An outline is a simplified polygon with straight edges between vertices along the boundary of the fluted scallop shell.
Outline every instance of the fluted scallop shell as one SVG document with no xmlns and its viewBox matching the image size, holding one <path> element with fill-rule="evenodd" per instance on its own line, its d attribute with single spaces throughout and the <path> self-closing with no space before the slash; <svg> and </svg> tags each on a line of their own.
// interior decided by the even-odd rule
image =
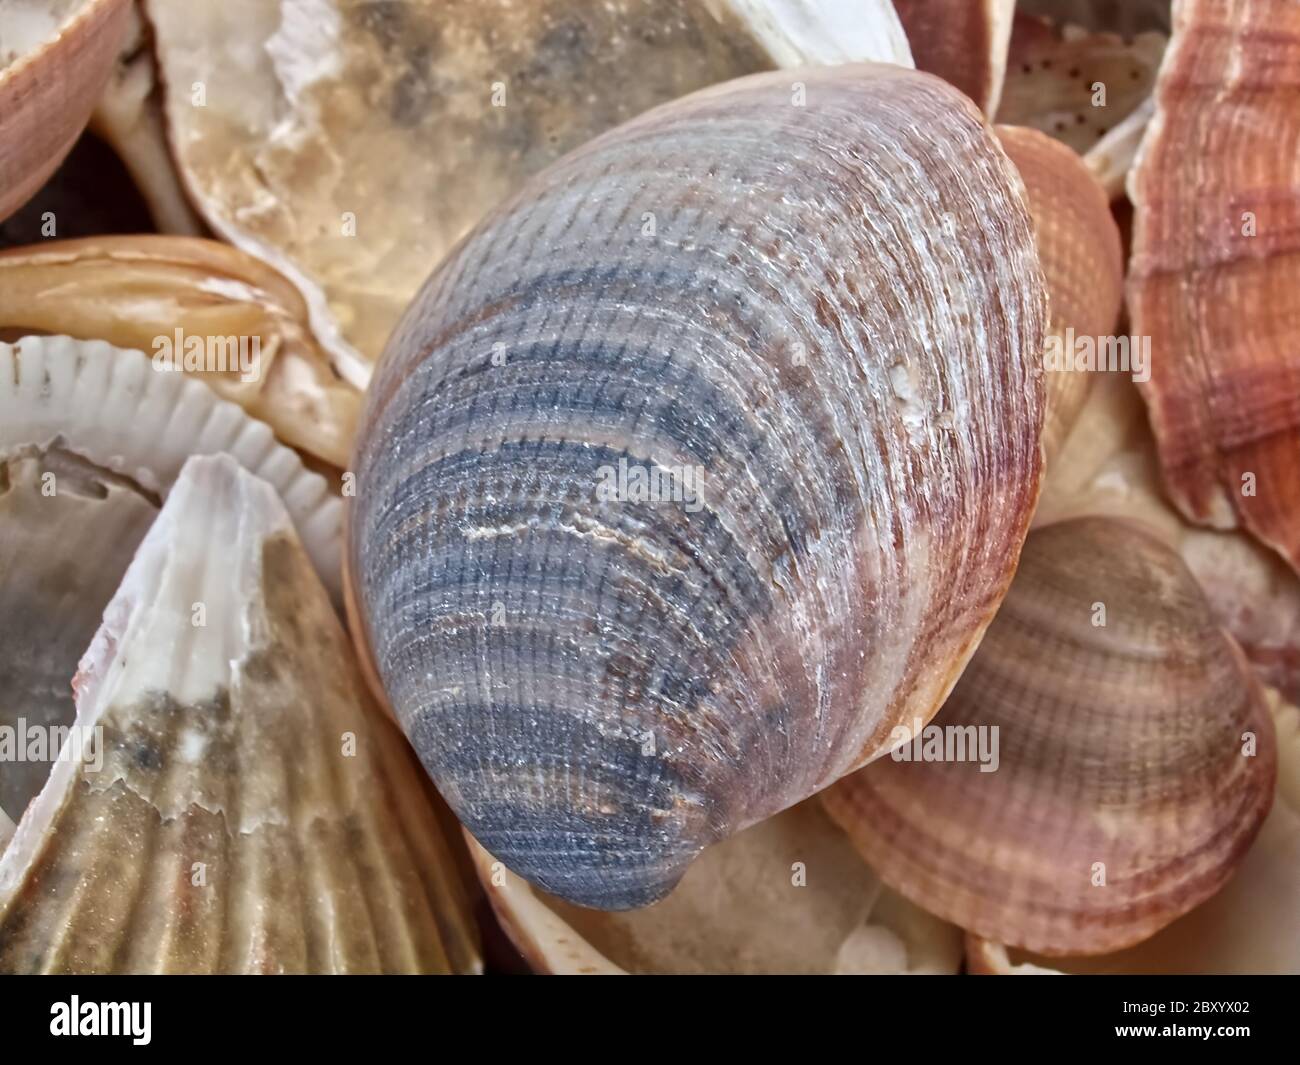
<svg viewBox="0 0 1300 1065">
<path fill-rule="evenodd" d="M 1198 586 L 1172 549 L 1136 524 L 1098 517 L 1066 522 L 1030 533 L 1011 589 L 972 661 L 934 723 L 951 733 L 925 733 L 900 748 L 909 760 L 883 759 L 827 790 L 822 802 L 885 882 L 925 909 L 986 938 L 1052 955 L 1106 953 L 1140 942 L 1221 889 L 1253 841 L 1273 799 L 1277 742 L 1262 692 L 1230 638 L 1217 626 Z"/>
<path fill-rule="evenodd" d="M 963 91 L 988 117 L 996 113 L 1004 79 L 1011 30 L 1016 4 L 1014 0 L 895 0 L 894 5 L 905 30 L 917 69 L 936 74 Z"/>
<path fill-rule="evenodd" d="M 1144 942 L 1126 950 L 1098 957 L 1040 958 L 973 936 L 967 938 L 967 971 L 995 974 L 1058 970 L 1073 973 L 1156 974 L 1256 974 L 1293 975 L 1300 970 L 1300 711 L 1269 691 L 1269 700 L 1278 737 L 1278 774 L 1275 800 L 1256 840 L 1227 885 L 1219 893 Z"/>
<path fill-rule="evenodd" d="M 29 199 L 56 169 L 86 125 L 98 95 L 109 76 L 128 17 L 130 0 L 7 0 L 0 11 L 0 223 Z"/>
<path fill-rule="evenodd" d="M 668 898 L 645 909 L 608 913 L 568 905 L 533 888 L 471 840 L 476 869 L 501 926 L 535 972 L 565 975 L 656 974 L 881 974 L 956 973 L 963 962 L 960 930 L 922 911 L 884 886 L 813 800 L 768 819 L 707 851 Z"/>
<path fill-rule="evenodd" d="M 1165 483 L 1173 500 L 1191 520 L 1218 528 L 1244 527 L 1300 570 L 1300 409 L 1297 313 L 1300 283 L 1300 95 L 1293 72 L 1300 61 L 1300 6 L 1275 0 L 1194 0 L 1176 5 L 1173 38 L 1158 80 L 1155 114 L 1128 185 L 1135 208 L 1128 300 L 1135 333 L 1151 336 L 1152 376 L 1143 389 L 1160 452 Z"/>
<path fill-rule="evenodd" d="M 186 365 L 219 395 L 241 405 L 251 416 L 271 426 L 282 441 L 340 469 L 347 466 L 360 407 L 360 393 L 338 378 L 311 331 L 305 304 L 295 286 L 260 260 L 216 241 L 166 236 L 108 236 L 37 244 L 0 252 L 0 328 L 65 334 L 147 352 L 176 351 L 178 365 Z M 208 353 L 249 357 L 242 362 L 228 359 L 225 366 L 193 360 L 176 341 L 178 329 L 182 342 L 202 341 Z"/>
<path fill-rule="evenodd" d="M 564 158 L 486 220 L 432 278 L 396 333 L 368 395 L 358 447 L 348 560 L 363 633 L 395 711 L 442 793 L 483 846 L 517 872 L 560 898 L 602 908 L 634 907 L 663 897 L 702 848 L 801 800 L 884 750 L 897 720 L 930 716 L 945 697 L 1006 589 L 1038 487 L 1044 294 L 1019 180 L 970 101 L 935 77 L 871 64 L 753 76 L 692 95 L 641 117 Z"/>
<path fill-rule="evenodd" d="M 1123 256 L 1119 229 L 1110 211 L 1106 193 L 1082 159 L 1068 146 L 1031 128 L 1000 126 L 995 129 L 1001 145 L 1016 166 L 1025 187 L 1049 299 L 1048 335 L 1057 345 L 1044 359 L 1048 409 L 1043 434 L 1045 455 L 1049 465 L 1086 400 L 1092 381 L 1092 374 L 1061 357 L 1068 352 L 1072 354 L 1081 341 L 1092 340 L 1094 344 L 1113 334 L 1123 297 Z"/>
<path fill-rule="evenodd" d="M 323 0 L 234 0 L 197 5 L 189 0 L 146 0 L 156 36 L 171 139 L 183 180 L 209 225 L 221 236 L 270 262 L 301 286 L 315 324 L 348 380 L 362 387 L 395 322 L 432 268 L 486 212 L 562 153 L 648 108 L 719 80 L 779 66 L 867 59 L 910 63 L 905 37 L 888 0 L 883 0 L 638 0 L 419 0 L 381 4 Z"/>
<path fill-rule="evenodd" d="M 189 455 L 225 453 L 275 488 L 285 502 L 307 550 L 331 594 L 341 601 L 341 503 L 321 476 L 305 469 L 297 454 L 276 442 L 270 429 L 186 374 L 158 369 L 153 359 L 141 352 L 115 348 L 101 340 L 84 341 L 62 336 L 26 337 L 12 345 L 0 343 L 0 454 L 8 455 L 21 448 L 58 446 L 135 483 L 148 494 L 165 495 Z"/>
<path fill-rule="evenodd" d="M 398 733 L 366 697 L 343 630 L 275 492 L 227 456 L 205 456 L 187 462 L 112 601 L 77 674 L 77 729 L 89 738 L 79 758 L 67 745 L 45 789 L 29 809 L 0 861 L 0 970 L 32 972 L 383 972 L 467 971 L 477 967 L 476 947 L 461 909 L 464 903 L 422 774 Z"/>
</svg>

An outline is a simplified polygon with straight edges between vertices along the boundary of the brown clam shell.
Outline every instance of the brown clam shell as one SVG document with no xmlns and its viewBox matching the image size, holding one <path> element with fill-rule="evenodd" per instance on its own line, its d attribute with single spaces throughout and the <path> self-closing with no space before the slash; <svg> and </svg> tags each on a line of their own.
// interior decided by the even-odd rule
<svg viewBox="0 0 1300 1065">
<path fill-rule="evenodd" d="M 1230 638 L 1218 627 L 1195 581 L 1172 549 L 1136 524 L 1090 517 L 1039 529 L 1028 537 L 1011 591 L 948 701 L 929 731 L 825 792 L 822 802 L 885 881 L 920 906 L 981 936 L 1049 955 L 1106 953 L 1140 942 L 1221 889 L 1255 838 L 1273 799 L 1277 743 L 1262 691 Z"/>
<path fill-rule="evenodd" d="M 906 32 L 917 68 L 940 76 L 968 95 L 986 115 L 992 117 L 996 112 L 1001 94 L 1016 0 L 894 0 L 894 6 Z"/>
</svg>

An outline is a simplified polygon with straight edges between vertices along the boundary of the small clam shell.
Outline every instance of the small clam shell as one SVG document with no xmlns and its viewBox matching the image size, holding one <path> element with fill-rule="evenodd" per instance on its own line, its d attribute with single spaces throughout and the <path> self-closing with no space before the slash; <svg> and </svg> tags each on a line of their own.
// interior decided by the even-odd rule
<svg viewBox="0 0 1300 1065">
<path fill-rule="evenodd" d="M 562 159 L 489 217 L 431 279 L 397 332 L 367 396 L 356 461 L 357 495 L 349 517 L 350 575 L 364 638 L 395 711 L 442 793 L 483 846 L 524 877 L 566 900 L 607 909 L 644 905 L 665 895 L 702 848 L 802 800 L 886 749 L 893 725 L 937 710 L 1006 590 L 1035 498 L 1041 465 L 1043 286 L 1018 178 L 973 104 L 938 78 L 893 66 L 869 64 L 760 74 L 700 92 L 646 114 Z"/>
<path fill-rule="evenodd" d="M 475 865 L 498 920 L 535 972 L 550 974 L 863 974 L 956 973 L 962 962 L 961 934 L 955 927 L 925 913 L 884 887 L 815 802 L 806 802 L 754 826 L 705 853 L 668 898 L 646 909 L 609 914 L 571 906 L 530 886 L 470 839 Z"/>
<path fill-rule="evenodd" d="M 190 0 L 146 0 L 156 34 L 170 136 L 183 182 L 214 232 L 274 265 L 302 288 L 318 333 L 348 380 L 363 388 L 392 328 L 428 273 L 484 214 L 558 156 L 654 105 L 727 78 L 780 66 L 872 59 L 911 64 L 906 40 L 888 0 L 618 0 L 440 0 L 436 3 L 345 3 L 338 0 L 234 0 L 197 5 Z"/>
<path fill-rule="evenodd" d="M 360 407 L 360 393 L 340 379 L 312 334 L 305 305 L 296 287 L 260 260 L 219 242 L 181 237 L 115 236 L 46 243 L 0 252 L 0 330 L 11 328 L 104 340 L 118 347 L 169 355 L 217 392 L 272 428 L 283 442 L 340 469 L 347 466 Z M 198 342 L 203 349 L 198 359 L 187 347 Z"/>
<path fill-rule="evenodd" d="M 1000 126 L 995 129 L 1001 145 L 1016 166 L 1026 190 L 1039 255 L 1049 295 L 1048 349 L 1044 359 L 1048 405 L 1043 434 L 1045 457 L 1049 466 L 1088 396 L 1092 375 L 1061 356 L 1072 353 L 1082 340 L 1100 344 L 1115 328 L 1123 297 L 1123 256 L 1119 229 L 1110 210 L 1107 195 L 1085 163 L 1072 149 L 1047 135 L 1025 127 Z"/>
<path fill-rule="evenodd" d="M 1300 285 L 1300 103 L 1293 71 L 1300 63 L 1300 5 L 1286 2 L 1227 3 L 1192 0 L 1176 6 L 1173 37 L 1157 86 L 1155 112 L 1128 183 L 1135 210 L 1128 302 L 1134 333 L 1151 337 L 1151 380 L 1143 386 L 1169 495 L 1189 520 L 1220 529 L 1243 527 L 1300 570 L 1300 355 L 1297 302 Z"/>
<path fill-rule="evenodd" d="M 76 676 L 77 722 L 46 786 L 28 810 L 0 861 L 0 972 L 464 972 L 478 968 L 477 948 L 423 776 L 400 735 L 367 699 L 346 636 L 274 490 L 224 455 L 195 457 L 185 465 L 107 610 Z"/>
<path fill-rule="evenodd" d="M 1276 771 L 1276 739 L 1262 691 L 1230 638 L 1216 624 L 1196 582 L 1170 547 L 1135 524 L 1097 517 L 1037 529 L 1027 540 L 1012 589 L 933 727 L 896 751 L 910 760 L 883 759 L 826 791 L 822 801 L 884 881 L 918 905 L 981 936 L 1049 955 L 1107 953 L 1142 941 L 1221 889 L 1250 846 L 1271 805 Z"/>
<path fill-rule="evenodd" d="M 142 352 L 115 348 L 101 341 L 82 341 L 62 336 L 26 337 L 14 344 L 0 344 L 0 457 L 26 447 L 47 448 L 54 444 L 128 480 L 158 497 L 166 494 L 188 456 L 224 452 L 277 490 L 294 519 L 303 543 L 331 594 L 341 603 L 341 501 L 331 494 L 325 479 L 307 470 L 294 452 L 276 442 L 270 428 L 184 373 L 159 370 Z"/>
<path fill-rule="evenodd" d="M 0 222 L 8 217 L 41 187 L 68 153 L 88 121 L 98 95 L 109 77 L 127 22 L 131 0 L 7 0 L 0 10 Z"/>
<path fill-rule="evenodd" d="M 1011 31 L 1016 4 L 1013 0 L 894 0 L 894 5 L 906 32 L 917 69 L 936 74 L 966 93 L 987 116 L 995 115 L 1001 95 Z"/>
</svg>

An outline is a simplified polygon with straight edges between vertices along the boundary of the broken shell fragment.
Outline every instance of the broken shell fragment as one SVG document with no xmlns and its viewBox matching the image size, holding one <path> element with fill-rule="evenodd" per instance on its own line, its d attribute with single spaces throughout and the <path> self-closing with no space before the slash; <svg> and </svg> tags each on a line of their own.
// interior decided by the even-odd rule
<svg viewBox="0 0 1300 1065">
<path fill-rule="evenodd" d="M 1016 4 L 1013 0 L 895 0 L 894 5 L 905 30 L 917 69 L 936 74 L 966 93 L 988 117 L 996 113 L 1002 90 L 1011 30 Z"/>
<path fill-rule="evenodd" d="M 1293 3 L 1190 0 L 1175 7 L 1173 38 L 1157 85 L 1155 112 L 1128 184 L 1135 210 L 1128 301 L 1134 332 L 1151 337 L 1152 374 L 1143 388 L 1158 446 L 1167 491 L 1191 521 L 1221 529 L 1243 527 L 1300 570 L 1300 356 L 1297 345 L 1297 295 L 1300 291 L 1300 101 L 1292 71 L 1300 64 L 1300 7 Z"/>
<path fill-rule="evenodd" d="M 678 888 L 664 900 L 646 909 L 609 913 L 575 907 L 535 889 L 469 839 L 479 877 L 501 925 L 534 971 L 547 974 L 889 974 L 956 973 L 962 962 L 961 932 L 926 913 L 885 887 L 858 856 L 842 833 L 811 800 L 787 810 L 710 849 L 688 870 Z"/>
<path fill-rule="evenodd" d="M 109 76 L 127 21 L 131 0 L 7 0 L 0 8 L 0 222 L 5 220 L 44 184 L 73 146 L 89 118 L 97 98 Z"/>
<path fill-rule="evenodd" d="M 885 750 L 898 721 L 931 717 L 952 686 L 1006 590 L 1036 496 L 1041 464 L 1043 289 L 1028 215 L 1013 168 L 971 102 L 937 78 L 894 66 L 868 64 L 751 75 L 655 109 L 562 159 L 489 217 L 430 280 L 396 333 L 368 394 L 356 459 L 357 495 L 349 517 L 349 572 L 362 634 L 394 710 L 445 798 L 483 846 L 526 879 L 569 901 L 610 910 L 661 899 L 703 848 L 800 801 Z M 791 77 L 807 88 L 804 106 L 791 106 Z"/>
<path fill-rule="evenodd" d="M 1220 890 L 1255 839 L 1273 798 L 1277 744 L 1263 694 L 1231 639 L 1217 625 L 1193 578 L 1171 548 L 1135 524 L 1097 517 L 1037 529 L 1027 540 L 1013 586 L 967 669 L 928 733 L 911 726 L 896 752 L 830 788 L 821 800 L 883 880 L 919 906 L 983 937 L 1048 955 L 1108 953 L 1142 941 Z"/>
<path fill-rule="evenodd" d="M 1042 437 L 1048 468 L 1086 400 L 1093 380 L 1090 367 L 1077 365 L 1077 352 L 1105 350 L 1104 342 L 1116 325 L 1123 299 L 1123 259 L 1120 234 L 1109 208 L 1107 196 L 1089 169 L 1072 149 L 1044 134 L 1028 128 L 1000 126 L 995 129 L 1001 145 L 1016 166 L 1025 187 L 1038 250 L 1049 297 L 1050 314 L 1044 364 L 1048 408 Z"/>
<path fill-rule="evenodd" d="M 331 495 L 324 478 L 305 469 L 297 454 L 276 442 L 270 429 L 186 374 L 156 369 L 147 355 L 96 341 L 82 341 L 63 336 L 27 337 L 12 345 L 0 343 L 0 456 L 6 457 L 21 449 L 58 447 L 132 482 L 159 499 L 167 493 L 188 456 L 224 452 L 277 490 L 295 521 L 306 550 L 335 599 L 341 603 L 341 500 Z"/>
<path fill-rule="evenodd" d="M 583 0 L 442 0 L 438 3 L 363 4 L 290 0 L 234 0 L 197 6 L 189 0 L 146 0 L 155 34 L 171 143 L 183 182 L 209 225 L 223 238 L 264 259 L 302 287 L 318 334 L 351 384 L 362 388 L 395 322 L 434 266 L 485 213 L 561 154 L 649 108 L 716 81 L 778 66 L 872 59 L 911 64 L 903 31 L 887 0 L 862 0 L 849 10 L 838 0 L 636 0 L 596 4 Z"/>
<path fill-rule="evenodd" d="M 77 719 L 48 783 L 25 814 L 0 862 L 0 970 L 30 972 L 466 972 L 478 968 L 477 949 L 425 782 L 405 742 L 366 696 L 344 632 L 275 492 L 225 455 L 187 461 L 123 580 L 76 675 Z"/>
<path fill-rule="evenodd" d="M 306 308 L 295 286 L 261 261 L 216 241 L 177 237 L 123 236 L 52 242 L 0 252 L 0 329 L 19 328 L 32 333 L 60 333 L 150 353 L 156 364 L 186 370 L 272 428 L 282 441 L 342 470 L 348 464 L 361 395 L 337 375 L 311 332 Z"/>
</svg>

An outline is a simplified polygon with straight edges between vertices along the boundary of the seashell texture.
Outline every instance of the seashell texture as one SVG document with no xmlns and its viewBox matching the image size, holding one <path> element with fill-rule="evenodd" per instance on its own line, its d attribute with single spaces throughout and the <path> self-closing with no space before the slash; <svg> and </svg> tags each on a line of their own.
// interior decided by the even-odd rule
<svg viewBox="0 0 1300 1065">
<path fill-rule="evenodd" d="M 970 101 L 938 79 L 893 66 L 868 64 L 758 75 L 702 91 L 647 114 L 562 159 L 494 213 L 436 272 L 396 333 L 367 396 L 355 465 L 358 492 L 350 513 L 349 584 L 361 632 L 395 712 L 443 795 L 486 850 L 550 894 L 586 906 L 628 909 L 663 897 L 702 848 L 794 804 L 884 751 L 897 721 L 930 716 L 945 698 L 1006 589 L 1037 493 L 1041 464 L 1043 286 L 1018 178 Z"/>
<path fill-rule="evenodd" d="M 48 242 L 0 253 L 0 327 L 105 340 L 117 347 L 140 350 L 188 369 L 220 395 L 272 427 L 282 441 L 342 470 L 347 465 L 360 407 L 360 394 L 339 378 L 311 332 L 306 308 L 296 288 L 262 261 L 216 241 L 176 237 L 124 236 Z"/>
<path fill-rule="evenodd" d="M 1112 32 L 1129 39 L 1142 32 L 1159 31 L 1167 34 L 1170 28 L 1170 0 L 1017 0 L 1017 11 L 1030 15 L 1037 15 L 1059 25 L 1075 25 L 1094 32 Z"/>
<path fill-rule="evenodd" d="M 614 0 L 407 0 L 401 3 L 355 3 L 344 0 L 232 0 L 196 6 L 191 0 L 145 0 L 156 35 L 170 137 L 183 182 L 209 225 L 223 238 L 264 259 L 301 286 L 316 328 L 347 380 L 363 388 L 391 330 L 429 272 L 484 214 L 563 153 L 654 105 L 727 78 L 775 67 L 863 60 L 911 63 L 905 37 L 888 0 Z M 195 84 L 202 86 L 203 106 L 195 106 Z"/>
<path fill-rule="evenodd" d="M 934 725 L 953 732 L 923 734 L 902 748 L 909 760 L 884 759 L 830 788 L 822 802 L 885 882 L 927 910 L 983 937 L 1048 955 L 1107 953 L 1142 941 L 1221 889 L 1250 846 L 1271 804 L 1276 772 L 1276 741 L 1262 691 L 1230 638 L 1218 627 L 1194 579 L 1171 548 L 1138 525 L 1097 517 L 1037 529 L 1028 537 L 1012 589 Z M 910 755 L 939 737 L 944 747 Z"/>
<path fill-rule="evenodd" d="M 1167 42 L 1166 34 L 1148 29 L 1129 38 L 1113 32 L 1091 32 L 1081 27 L 1018 15 L 1013 24 L 1003 92 L 996 115 L 999 124 L 1033 127 L 1062 141 L 1082 156 L 1112 199 L 1122 195 L 1125 177 L 1150 114 L 1149 99 Z"/>
<path fill-rule="evenodd" d="M 678 888 L 663 901 L 643 909 L 610 913 L 574 907 L 534 889 L 470 839 L 476 869 L 499 922 L 535 973 L 570 975 L 648 974 L 884 974 L 957 973 L 962 962 L 962 932 L 919 909 L 884 886 L 813 800 L 770 818 L 710 849 L 688 870 Z"/>
<path fill-rule="evenodd" d="M 1300 970 L 1300 711 L 1269 691 L 1269 701 L 1278 738 L 1279 765 L 1275 800 L 1259 834 L 1230 881 L 1219 893 L 1139 945 L 1111 954 L 1092 957 L 1044 958 L 1007 948 L 976 936 L 967 937 L 967 971 L 992 974 L 1058 971 L 1073 973 L 1152 974 L 1262 974 L 1293 975 Z"/>
<path fill-rule="evenodd" d="M 1024 184 L 1049 297 L 1049 340 L 1056 343 L 1044 359 L 1048 409 L 1043 432 L 1045 458 L 1049 466 L 1088 396 L 1092 380 L 1091 372 L 1074 368 L 1073 351 L 1082 339 L 1095 341 L 1110 335 L 1115 327 L 1123 299 L 1123 257 L 1120 234 L 1103 188 L 1074 151 L 1044 134 L 1030 128 L 998 126 L 996 132 L 1001 145 L 1016 166 Z M 1070 361 L 1060 357 L 1070 351 Z"/>
<path fill-rule="evenodd" d="M 1196 0 L 1174 6 L 1174 35 L 1158 82 L 1155 114 L 1128 185 L 1135 209 L 1128 303 L 1135 333 L 1151 336 L 1153 374 L 1143 389 L 1159 449 L 1165 484 L 1174 502 L 1190 520 L 1221 529 L 1242 526 L 1300 570 L 1300 358 L 1297 354 L 1296 294 L 1300 289 L 1300 85 L 1292 72 L 1300 61 L 1300 5 L 1262 0 Z"/>
<path fill-rule="evenodd" d="M 465 905 L 422 773 L 398 732 L 367 698 L 345 634 L 275 492 L 227 456 L 205 456 L 187 462 L 112 601 L 76 675 L 78 744 L 66 743 L 48 784 L 29 809 L 0 860 L 0 972 L 462 972 L 477 969 L 477 948 L 461 910 Z M 202 625 L 193 623 L 197 605 L 205 609 Z"/>
<path fill-rule="evenodd" d="M 0 11 L 0 223 L 27 201 L 55 171 L 85 127 L 98 95 L 108 78 L 126 25 L 131 0 L 6 0 Z"/>
<path fill-rule="evenodd" d="M 906 33 L 917 69 L 936 74 L 963 91 L 988 117 L 996 113 L 1004 79 L 1010 36 L 1016 5 L 1013 0 L 894 0 L 894 5 Z"/>
</svg>

